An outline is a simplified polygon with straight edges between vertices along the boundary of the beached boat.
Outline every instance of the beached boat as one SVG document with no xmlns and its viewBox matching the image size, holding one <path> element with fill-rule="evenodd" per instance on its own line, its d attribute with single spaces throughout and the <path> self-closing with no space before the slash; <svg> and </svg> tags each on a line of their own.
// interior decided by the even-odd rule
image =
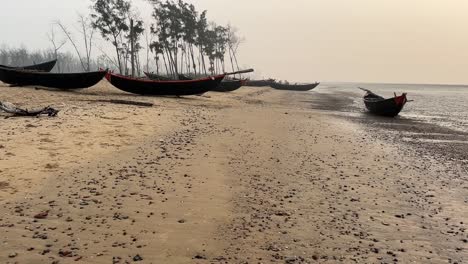
<svg viewBox="0 0 468 264">
<path fill-rule="evenodd" d="M 58 60 L 54 60 L 46 62 L 43 63 L 26 66 L 12 67 L 13 66 L 0 65 L 0 67 L 12 69 L 23 70 L 39 71 L 46 72 L 50 72 L 54 67 L 57 61 Z"/>
<path fill-rule="evenodd" d="M 394 117 L 398 115 L 408 101 L 405 93 L 399 96 L 395 94 L 393 98 L 389 98 L 387 99 L 374 93 L 368 89 L 359 88 L 367 92 L 364 98 L 364 102 L 366 107 L 370 112 L 374 114 L 383 116 Z"/>
<path fill-rule="evenodd" d="M 211 90 L 213 92 L 231 92 L 236 90 L 242 87 L 245 82 L 245 80 L 231 79 L 223 79 L 219 86 Z M 191 80 L 194 79 L 190 77 L 182 74 L 179 74 L 179 80 Z"/>
<path fill-rule="evenodd" d="M 176 80 L 164 81 L 132 78 L 117 74 L 107 73 L 105 78 L 114 86 L 123 91 L 135 94 L 144 95 L 167 96 L 199 95 L 209 91 L 217 87 L 224 78 L 225 74 L 200 79 L 190 80 Z"/>
<path fill-rule="evenodd" d="M 242 87 L 245 82 L 245 80 L 223 80 L 220 84 L 220 85 L 211 91 L 216 92 L 231 92 L 236 90 Z"/>
<path fill-rule="evenodd" d="M 21 70 L 0 67 L 0 81 L 15 86 L 41 86 L 65 90 L 74 89 L 81 89 L 93 86 L 99 82 L 106 75 L 106 71 L 89 72 L 79 73 L 55 73 Z"/>
<path fill-rule="evenodd" d="M 225 76 L 253 72 L 253 69 L 246 69 L 248 70 L 243 70 L 224 74 L 197 79 L 189 80 L 176 80 L 164 81 L 145 79 L 138 79 L 117 74 L 112 73 L 110 72 L 106 74 L 106 79 L 117 88 L 123 91 L 136 94 L 143 95 L 166 96 L 176 96 L 195 95 L 199 95 L 217 88 Z"/>
<path fill-rule="evenodd" d="M 144 72 L 144 73 L 149 79 L 153 80 L 164 81 L 168 81 L 173 80 L 172 78 L 165 76 L 159 75 L 154 73 Z"/>
<path fill-rule="evenodd" d="M 244 85 L 244 86 L 253 87 L 264 87 L 269 86 L 276 81 L 273 79 L 268 79 L 266 80 L 247 80 Z"/>
<path fill-rule="evenodd" d="M 299 91 L 308 91 L 313 89 L 317 87 L 320 83 L 317 82 L 312 84 L 287 84 L 275 82 L 272 82 L 270 86 L 275 89 L 280 90 Z"/>
<path fill-rule="evenodd" d="M 179 74 L 178 77 L 179 80 L 190 80 L 195 79 L 188 76 L 183 74 Z"/>
</svg>

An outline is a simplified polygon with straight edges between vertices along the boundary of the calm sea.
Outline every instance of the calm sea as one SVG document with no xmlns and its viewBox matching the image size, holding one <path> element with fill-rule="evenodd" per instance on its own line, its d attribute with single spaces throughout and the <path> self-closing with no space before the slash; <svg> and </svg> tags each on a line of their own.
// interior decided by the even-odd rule
<svg viewBox="0 0 468 264">
<path fill-rule="evenodd" d="M 384 84 L 354 83 L 326 83 L 321 85 L 312 92 L 331 97 L 337 96 L 345 98 L 346 104 L 342 105 L 341 111 L 353 116 L 359 116 L 365 114 L 365 107 L 363 103 L 362 98 L 365 93 L 357 88 L 363 87 L 385 97 L 392 97 L 394 93 L 400 94 L 404 92 L 408 93 L 408 99 L 413 101 L 408 103 L 398 117 L 402 121 L 407 119 L 421 123 L 425 123 L 439 126 L 462 132 L 468 132 L 468 86 L 444 85 Z"/>
</svg>

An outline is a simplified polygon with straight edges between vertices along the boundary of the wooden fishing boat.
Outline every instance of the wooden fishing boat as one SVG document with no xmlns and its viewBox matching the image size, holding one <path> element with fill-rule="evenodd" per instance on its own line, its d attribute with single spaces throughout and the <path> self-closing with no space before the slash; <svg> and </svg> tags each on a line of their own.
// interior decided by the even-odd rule
<svg viewBox="0 0 468 264">
<path fill-rule="evenodd" d="M 50 61 L 38 64 L 36 64 L 27 66 L 11 67 L 13 66 L 0 65 L 0 67 L 12 69 L 23 70 L 39 71 L 46 72 L 50 72 L 54 67 L 57 61 L 56 59 L 51 61 Z"/>
<path fill-rule="evenodd" d="M 178 77 L 179 80 L 190 80 L 195 79 L 188 76 L 183 74 L 179 74 Z"/>
<path fill-rule="evenodd" d="M 143 95 L 164 96 L 176 96 L 195 95 L 199 95 L 214 89 L 221 83 L 225 76 L 243 73 L 253 72 L 253 68 L 245 70 L 198 79 L 190 80 L 177 80 L 163 81 L 144 79 L 138 79 L 116 74 L 110 72 L 106 74 L 106 79 L 117 88 L 123 91 L 135 94 Z"/>
<path fill-rule="evenodd" d="M 406 103 L 408 102 L 407 98 L 406 93 L 401 94 L 403 95 L 398 96 L 395 94 L 393 98 L 389 98 L 387 99 L 374 93 L 368 89 L 359 88 L 367 92 L 364 98 L 364 102 L 366 107 L 370 112 L 374 114 L 383 116 L 394 117 L 398 115 L 401 111 Z"/>
<path fill-rule="evenodd" d="M 81 89 L 93 86 L 99 82 L 105 75 L 107 71 L 102 71 L 78 73 L 55 73 L 21 70 L 0 67 L 0 81 L 15 86 L 29 86 L 34 85 L 60 89 L 64 90 L 75 89 Z"/>
<path fill-rule="evenodd" d="M 144 73 L 149 79 L 153 80 L 164 81 L 168 81 L 173 80 L 172 78 L 165 76 L 159 75 L 154 73 L 144 72 Z"/>
<path fill-rule="evenodd" d="M 211 91 L 216 92 L 231 92 L 236 90 L 242 87 L 245 82 L 245 80 L 223 80 L 220 84 L 220 85 Z"/>
<path fill-rule="evenodd" d="M 106 78 L 112 85 L 121 90 L 130 93 L 142 95 L 165 96 L 175 96 L 198 95 L 202 94 L 216 88 L 225 76 L 225 74 L 216 76 L 193 80 L 176 80 L 164 81 L 132 78 L 117 74 L 107 73 Z"/>
<path fill-rule="evenodd" d="M 276 82 L 272 82 L 274 83 L 271 83 L 271 87 L 278 90 L 300 91 L 308 91 L 313 89 L 317 87 L 320 83 L 317 82 L 312 84 L 285 84 Z"/>
<path fill-rule="evenodd" d="M 268 79 L 266 80 L 247 80 L 244 85 L 244 86 L 253 87 L 264 87 L 269 86 L 276 81 L 273 79 Z"/>
<path fill-rule="evenodd" d="M 211 90 L 213 92 L 231 92 L 236 90 L 242 87 L 245 82 L 245 80 L 233 79 L 223 79 L 219 86 Z M 186 75 L 180 74 L 179 75 L 179 80 L 191 80 L 194 79 Z"/>
</svg>

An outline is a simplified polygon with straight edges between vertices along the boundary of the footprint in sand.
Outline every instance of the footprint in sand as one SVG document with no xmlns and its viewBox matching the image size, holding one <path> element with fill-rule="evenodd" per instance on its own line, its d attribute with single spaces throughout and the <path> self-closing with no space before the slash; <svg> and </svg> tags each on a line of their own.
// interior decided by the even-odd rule
<svg viewBox="0 0 468 264">
<path fill-rule="evenodd" d="M 60 166 L 56 163 L 47 163 L 45 166 L 46 169 L 50 169 L 51 170 L 60 168 L 58 167 Z"/>
<path fill-rule="evenodd" d="M 10 187 L 10 184 L 9 183 L 4 181 L 0 181 L 0 190 L 2 190 L 6 189 Z"/>
</svg>

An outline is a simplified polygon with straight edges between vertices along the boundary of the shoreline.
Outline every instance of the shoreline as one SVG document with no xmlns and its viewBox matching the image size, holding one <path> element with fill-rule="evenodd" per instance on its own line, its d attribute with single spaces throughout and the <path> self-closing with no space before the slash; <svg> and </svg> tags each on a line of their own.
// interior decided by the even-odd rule
<svg viewBox="0 0 468 264">
<path fill-rule="evenodd" d="M 8 119 L 0 125 L 6 137 L 1 141 L 0 192 L 0 229 L 2 233 L 0 262 L 54 262 L 124 263 L 140 260 L 144 263 L 295 263 L 351 261 L 367 262 L 403 262 L 460 263 L 467 258 L 465 224 L 468 214 L 466 196 L 467 180 L 460 162 L 454 167 L 430 156 L 420 156 L 410 147 L 387 140 L 364 125 L 311 108 L 309 103 L 317 94 L 283 92 L 262 88 L 255 89 L 243 88 L 233 93 L 221 94 L 209 93 L 202 97 L 174 98 L 139 97 L 121 93 L 110 93 L 105 83 L 82 93 L 68 93 L 0 88 L 2 92 L 10 89 L 5 101 L 26 101 L 30 104 L 57 104 L 63 110 L 55 119 Z M 154 107 L 125 106 L 85 101 L 111 97 L 155 103 Z M 43 212 L 48 212 L 44 219 L 33 218 Z"/>
</svg>

